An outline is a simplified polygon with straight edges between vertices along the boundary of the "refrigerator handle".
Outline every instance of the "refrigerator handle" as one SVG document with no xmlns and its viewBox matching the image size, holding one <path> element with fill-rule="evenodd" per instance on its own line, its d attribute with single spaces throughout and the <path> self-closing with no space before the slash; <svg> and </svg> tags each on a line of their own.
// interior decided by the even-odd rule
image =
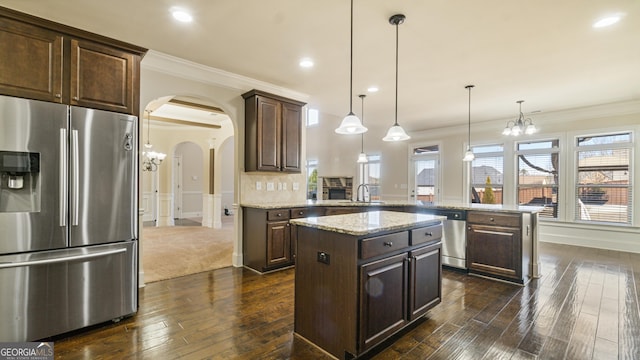
<svg viewBox="0 0 640 360">
<path fill-rule="evenodd" d="M 78 130 L 71 130 L 71 153 L 72 171 L 71 175 L 72 179 L 71 196 L 71 226 L 78 226 L 79 200 L 79 157 L 78 134 Z"/>
<path fill-rule="evenodd" d="M 68 164 L 67 141 L 67 130 L 63 128 L 60 131 L 60 149 L 59 174 L 60 178 L 59 191 L 59 225 L 64 228 L 67 224 L 66 223 L 68 207 Z"/>
<path fill-rule="evenodd" d="M 99 252 L 86 254 L 67 256 L 65 257 L 37 260 L 14 262 L 0 263 L 0 269 L 29 266 L 51 264 L 81 260 L 85 260 L 100 257 L 122 253 L 128 250 L 125 248 L 118 249 L 110 250 Z"/>
</svg>

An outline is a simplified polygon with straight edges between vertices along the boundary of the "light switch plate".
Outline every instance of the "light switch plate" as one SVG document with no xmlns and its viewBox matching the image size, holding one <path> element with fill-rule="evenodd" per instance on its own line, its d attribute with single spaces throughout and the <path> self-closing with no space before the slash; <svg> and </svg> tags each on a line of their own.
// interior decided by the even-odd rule
<svg viewBox="0 0 640 360">
<path fill-rule="evenodd" d="M 282 190 L 285 190 L 286 192 L 287 188 L 287 183 L 285 182 L 286 183 L 282 183 Z"/>
<path fill-rule="evenodd" d="M 256 181 L 256 190 L 262 190 L 262 184 L 259 180 L 257 183 Z"/>
<path fill-rule="evenodd" d="M 299 189 L 299 183 L 297 182 L 293 182 L 292 186 L 292 190 L 294 191 L 298 191 Z"/>
<path fill-rule="evenodd" d="M 266 190 L 269 191 L 274 191 L 275 189 L 274 183 L 272 182 L 268 182 L 266 183 L 267 185 Z"/>
</svg>

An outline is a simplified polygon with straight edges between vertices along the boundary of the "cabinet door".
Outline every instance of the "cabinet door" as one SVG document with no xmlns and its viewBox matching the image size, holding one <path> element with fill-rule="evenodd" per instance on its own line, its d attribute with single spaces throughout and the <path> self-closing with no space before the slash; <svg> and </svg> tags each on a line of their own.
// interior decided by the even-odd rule
<svg viewBox="0 0 640 360">
<path fill-rule="evenodd" d="M 258 108 L 257 115 L 257 140 L 258 144 L 257 155 L 258 157 L 257 170 L 264 171 L 280 171 L 281 141 L 281 123 L 280 119 L 281 113 L 281 105 L 278 101 L 263 97 L 257 96 L 257 103 Z"/>
<path fill-rule="evenodd" d="M 407 284 L 407 253 L 393 256 L 361 266 L 360 271 L 360 351 L 364 351 L 377 344 L 400 329 L 406 324 Z"/>
<path fill-rule="evenodd" d="M 288 221 L 280 221 L 278 222 L 271 222 L 267 223 L 267 259 L 266 263 L 267 267 L 282 265 L 291 263 L 291 255 L 290 226 Z"/>
<path fill-rule="evenodd" d="M 521 244 L 520 231 L 516 228 L 512 228 L 478 225 L 473 224 L 468 226 L 467 230 L 467 264 L 470 271 L 475 271 L 520 280 L 522 277 Z"/>
<path fill-rule="evenodd" d="M 70 90 L 71 97 L 70 104 L 75 105 L 124 113 L 134 114 L 134 77 L 137 78 L 137 66 L 134 62 L 137 56 L 123 51 L 88 41 L 71 39 Z"/>
<path fill-rule="evenodd" d="M 0 94 L 54 102 L 62 102 L 62 48 L 63 40 L 61 35 L 41 28 L 0 17 Z"/>
<path fill-rule="evenodd" d="M 301 170 L 300 162 L 301 144 L 301 107 L 293 104 L 283 103 L 282 106 L 282 171 L 291 172 L 300 172 Z"/>
<path fill-rule="evenodd" d="M 441 302 L 441 244 L 433 244 L 410 252 L 409 258 L 411 263 L 409 281 L 409 322 L 423 315 L 430 309 Z"/>
</svg>

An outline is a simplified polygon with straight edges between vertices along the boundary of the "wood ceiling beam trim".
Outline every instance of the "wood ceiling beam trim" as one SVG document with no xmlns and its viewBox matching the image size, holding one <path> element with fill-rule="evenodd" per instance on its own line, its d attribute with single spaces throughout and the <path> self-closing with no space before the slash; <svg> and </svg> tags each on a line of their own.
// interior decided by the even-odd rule
<svg viewBox="0 0 640 360">
<path fill-rule="evenodd" d="M 173 98 L 168 101 L 168 103 L 173 104 L 179 106 L 190 108 L 198 110 L 207 111 L 213 112 L 221 114 L 225 114 L 225 113 L 221 108 L 213 106 L 200 104 L 193 102 L 192 102 Z"/>
<path fill-rule="evenodd" d="M 184 120 L 174 119 L 162 117 L 154 116 L 149 116 L 149 119 L 156 121 L 164 122 L 178 125 L 191 126 L 195 126 L 214 129 L 220 129 L 221 127 L 220 125 L 203 123 Z"/>
</svg>

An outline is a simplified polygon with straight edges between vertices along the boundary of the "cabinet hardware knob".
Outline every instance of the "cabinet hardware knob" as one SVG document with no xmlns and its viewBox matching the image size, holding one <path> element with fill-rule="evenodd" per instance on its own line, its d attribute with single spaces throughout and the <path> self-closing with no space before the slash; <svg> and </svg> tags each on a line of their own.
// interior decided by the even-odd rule
<svg viewBox="0 0 640 360">
<path fill-rule="evenodd" d="M 74 100 L 78 101 L 79 99 L 79 97 L 75 96 L 74 95 L 73 100 Z"/>
<path fill-rule="evenodd" d="M 301 211 L 300 210 L 299 215 L 303 215 L 304 213 L 305 212 Z"/>
<path fill-rule="evenodd" d="M 433 233 L 432 232 L 429 232 L 425 233 L 425 236 L 433 236 Z"/>
<path fill-rule="evenodd" d="M 277 216 L 280 217 L 283 215 L 280 213 L 278 213 Z"/>
<path fill-rule="evenodd" d="M 494 218 L 490 218 L 490 221 L 493 222 L 496 220 Z"/>
<path fill-rule="evenodd" d="M 391 247 L 393 246 L 393 242 L 389 241 L 390 242 L 384 242 L 383 245 L 386 246 Z"/>
<path fill-rule="evenodd" d="M 61 94 L 55 94 L 56 99 L 57 98 L 61 98 Z"/>
</svg>

